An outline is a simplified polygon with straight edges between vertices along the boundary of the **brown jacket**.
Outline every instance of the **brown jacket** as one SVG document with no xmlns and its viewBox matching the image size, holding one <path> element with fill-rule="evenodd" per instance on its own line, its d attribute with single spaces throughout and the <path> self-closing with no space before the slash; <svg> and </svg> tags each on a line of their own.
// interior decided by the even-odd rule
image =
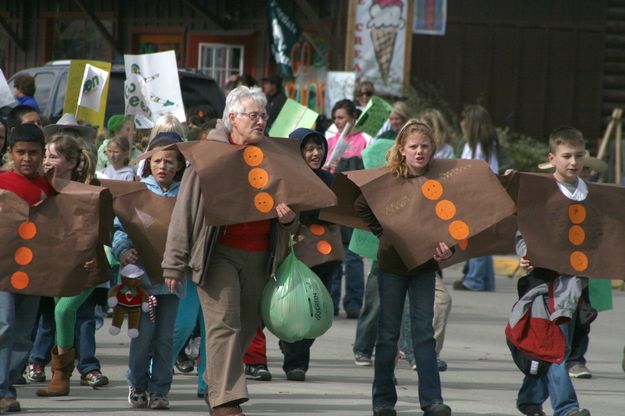
<svg viewBox="0 0 625 416">
<path fill-rule="evenodd" d="M 189 271 L 195 284 L 202 284 L 203 279 L 211 277 L 204 276 L 204 272 L 209 264 L 214 247 L 218 239 L 220 227 L 206 225 L 204 217 L 204 197 L 201 192 L 199 176 L 192 167 L 188 166 L 184 173 L 169 227 L 166 246 L 162 264 L 163 276 L 181 280 Z M 271 222 L 270 245 L 270 254 L 267 269 L 267 277 L 273 275 L 282 259 L 288 254 L 289 246 L 289 235 L 297 231 L 300 222 L 296 219 L 291 224 L 281 224 L 274 218 Z M 228 143 L 228 133 L 222 122 L 218 121 L 216 128 L 209 133 L 208 139 Z"/>
</svg>

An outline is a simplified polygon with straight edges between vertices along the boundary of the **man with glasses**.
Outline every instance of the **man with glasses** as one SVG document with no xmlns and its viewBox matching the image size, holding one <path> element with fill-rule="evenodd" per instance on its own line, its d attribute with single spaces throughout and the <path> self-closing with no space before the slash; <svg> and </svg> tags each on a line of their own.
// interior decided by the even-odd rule
<svg viewBox="0 0 625 416">
<path fill-rule="evenodd" d="M 207 366 L 205 376 L 208 386 L 205 396 L 214 416 L 243 416 L 239 405 L 248 399 L 242 356 L 254 337 L 260 321 L 260 300 L 262 291 L 269 276 L 288 252 L 289 234 L 295 232 L 299 224 L 296 214 L 283 202 L 274 207 L 278 218 L 220 226 L 210 226 L 205 223 L 204 204 L 210 201 L 211 195 L 203 195 L 198 174 L 192 163 L 185 171 L 170 223 L 162 266 L 165 280 L 172 291 L 191 267 L 192 280 L 196 283 L 205 322 Z M 223 118 L 209 134 L 207 140 L 241 146 L 257 144 L 264 140 L 268 115 L 265 110 L 266 98 L 260 88 L 239 86 L 227 95 Z M 232 204 L 243 203 L 237 196 L 237 186 L 249 186 L 249 184 L 234 184 L 230 198 Z M 230 206 L 222 206 L 222 210 L 229 210 Z"/>
</svg>

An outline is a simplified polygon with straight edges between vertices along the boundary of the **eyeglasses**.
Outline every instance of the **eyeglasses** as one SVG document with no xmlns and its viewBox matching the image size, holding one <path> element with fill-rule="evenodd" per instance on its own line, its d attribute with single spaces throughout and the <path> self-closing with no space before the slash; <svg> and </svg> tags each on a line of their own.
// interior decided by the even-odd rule
<svg viewBox="0 0 625 416">
<path fill-rule="evenodd" d="M 250 113 L 243 112 L 238 113 L 238 115 L 243 115 L 249 118 L 251 122 L 256 122 L 260 117 L 263 121 L 267 121 L 269 117 L 267 113 L 249 112 Z"/>
<path fill-rule="evenodd" d="M 372 96 L 373 94 L 373 92 L 371 91 L 361 91 L 360 94 L 362 96 Z"/>
</svg>

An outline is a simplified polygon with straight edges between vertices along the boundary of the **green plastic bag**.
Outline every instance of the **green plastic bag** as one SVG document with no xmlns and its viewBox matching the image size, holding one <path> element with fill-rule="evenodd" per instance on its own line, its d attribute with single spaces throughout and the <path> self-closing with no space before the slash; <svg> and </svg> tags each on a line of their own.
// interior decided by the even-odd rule
<svg viewBox="0 0 625 416">
<path fill-rule="evenodd" d="M 283 260 L 278 269 L 275 277 L 270 278 L 263 291 L 261 301 L 261 316 L 266 327 L 279 339 L 289 342 L 293 342 L 305 339 L 313 339 L 322 335 L 331 327 L 333 320 L 333 303 L 330 295 L 322 282 L 316 274 L 297 258 L 291 248 L 291 253 Z"/>
</svg>

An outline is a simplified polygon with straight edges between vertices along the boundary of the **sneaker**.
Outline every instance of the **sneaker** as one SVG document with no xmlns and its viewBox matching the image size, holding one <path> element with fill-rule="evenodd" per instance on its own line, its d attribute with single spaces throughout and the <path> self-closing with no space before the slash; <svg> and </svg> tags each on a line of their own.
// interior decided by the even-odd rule
<svg viewBox="0 0 625 416">
<path fill-rule="evenodd" d="M 471 290 L 465 286 L 463 282 L 463 280 L 458 280 L 453 283 L 453 289 L 456 290 L 464 290 L 466 291 Z"/>
<path fill-rule="evenodd" d="M 0 413 L 3 412 L 20 412 L 21 410 L 20 403 L 15 399 L 17 398 L 0 398 Z"/>
<path fill-rule="evenodd" d="M 200 356 L 199 355 L 199 354 L 201 342 L 201 338 L 200 337 L 196 337 L 190 339 L 186 347 L 185 348 L 185 352 L 188 357 L 193 360 Z"/>
<path fill-rule="evenodd" d="M 148 408 L 148 396 L 146 392 L 138 389 L 133 386 L 129 386 L 129 390 L 128 401 L 131 406 L 135 408 Z"/>
<path fill-rule="evenodd" d="M 447 370 L 447 363 L 443 360 L 437 358 L 437 367 L 439 372 L 443 372 Z"/>
<path fill-rule="evenodd" d="M 106 386 L 109 382 L 109 378 L 103 375 L 100 370 L 93 370 L 81 376 L 80 385 L 94 387 Z"/>
<path fill-rule="evenodd" d="M 170 408 L 169 402 L 166 396 L 156 393 L 151 393 L 150 395 L 149 402 L 149 406 L 151 409 L 166 410 Z"/>
<path fill-rule="evenodd" d="M 358 319 L 360 315 L 360 310 L 354 309 L 347 309 L 346 312 L 346 317 L 349 319 Z"/>
<path fill-rule="evenodd" d="M 591 416 L 590 412 L 586 409 L 583 409 L 579 408 L 581 409 L 576 409 L 571 411 L 564 416 Z"/>
<path fill-rule="evenodd" d="M 272 378 L 272 376 L 268 369 L 266 365 L 258 364 L 260 365 L 245 365 L 245 372 L 246 378 L 255 380 L 264 381 L 270 381 Z"/>
<path fill-rule="evenodd" d="M 186 354 L 187 353 L 180 353 L 177 358 L 175 364 L 175 368 L 180 372 L 185 374 L 189 373 L 193 371 L 195 366 L 194 361 L 189 358 Z"/>
<path fill-rule="evenodd" d="M 573 378 L 588 379 L 592 378 L 592 374 L 585 365 L 580 363 L 576 363 L 568 369 L 569 376 Z"/>
<path fill-rule="evenodd" d="M 376 416 L 396 416 L 396 412 L 394 408 L 381 408 L 383 409 L 374 410 L 373 415 Z"/>
<path fill-rule="evenodd" d="M 286 372 L 286 374 L 287 380 L 296 381 L 305 381 L 305 370 L 301 368 L 296 368 Z"/>
<path fill-rule="evenodd" d="M 450 407 L 442 403 L 436 403 L 429 406 L 429 407 L 424 410 L 424 416 L 451 416 L 452 412 Z"/>
<path fill-rule="evenodd" d="M 358 366 L 372 366 L 372 361 L 371 357 L 364 354 L 363 353 L 355 352 L 354 355 L 354 363 Z"/>
<path fill-rule="evenodd" d="M 548 416 L 543 412 L 542 407 L 543 406 L 528 406 L 523 409 L 519 409 L 524 415 L 529 416 Z"/>
<path fill-rule="evenodd" d="M 44 366 L 38 363 L 31 363 L 27 365 L 26 374 L 26 380 L 30 383 L 40 383 L 46 381 L 45 368 Z"/>
</svg>

